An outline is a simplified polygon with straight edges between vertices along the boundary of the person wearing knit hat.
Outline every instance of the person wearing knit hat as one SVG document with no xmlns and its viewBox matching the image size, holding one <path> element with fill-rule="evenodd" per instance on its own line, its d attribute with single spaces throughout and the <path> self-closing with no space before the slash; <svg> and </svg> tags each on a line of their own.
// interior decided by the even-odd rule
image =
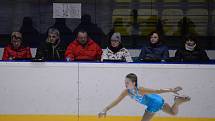
<svg viewBox="0 0 215 121">
<path fill-rule="evenodd" d="M 121 39 L 121 34 L 118 32 L 114 33 L 113 34 L 111 37 L 109 43 L 108 41 L 108 46 L 103 52 L 101 60 L 102 62 L 107 60 L 120 61 L 118 60 L 128 62 L 133 62 L 133 61 L 128 50 L 127 49 L 123 47 Z"/>
<path fill-rule="evenodd" d="M 4 49 L 2 60 L 10 60 L 23 59 L 32 58 L 31 52 L 29 47 L 27 47 L 23 44 L 23 40 L 22 35 L 20 32 L 12 32 L 11 36 L 11 40 L 10 42 Z"/>
<path fill-rule="evenodd" d="M 114 32 L 112 36 L 111 37 L 112 42 L 113 40 L 121 42 L 121 34 L 117 32 L 115 34 Z"/>
</svg>

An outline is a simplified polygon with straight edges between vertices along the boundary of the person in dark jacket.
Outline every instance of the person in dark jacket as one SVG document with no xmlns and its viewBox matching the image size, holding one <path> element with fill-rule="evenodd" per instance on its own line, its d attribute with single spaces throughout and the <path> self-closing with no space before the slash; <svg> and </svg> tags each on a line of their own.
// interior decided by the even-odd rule
<svg viewBox="0 0 215 121">
<path fill-rule="evenodd" d="M 168 48 L 162 41 L 161 37 L 159 33 L 155 31 L 151 32 L 148 36 L 148 40 L 144 46 L 142 47 L 141 52 L 139 56 L 140 61 L 141 60 L 150 61 L 159 61 L 164 60 L 169 58 L 169 53 Z"/>
<path fill-rule="evenodd" d="M 66 44 L 64 45 L 68 45 L 70 43 L 71 39 L 72 38 L 73 38 L 72 30 L 70 29 L 66 23 L 66 19 L 64 18 L 55 18 L 55 22 L 54 25 L 53 25 L 50 27 L 48 28 L 56 28 L 60 33 L 61 42 L 62 41 Z M 46 37 L 48 33 L 48 30 L 45 34 Z"/>
<path fill-rule="evenodd" d="M 66 49 L 66 45 L 63 43 L 62 42 L 60 38 L 60 34 L 58 30 L 59 29 L 51 28 L 48 31 L 48 36 L 45 42 L 41 44 L 42 45 L 38 48 L 37 49 L 36 56 L 35 58 L 41 59 L 45 61 L 60 61 L 64 60 L 64 54 Z"/>
<path fill-rule="evenodd" d="M 185 37 L 183 48 L 177 50 L 175 54 L 175 56 L 176 60 L 184 62 L 204 62 L 209 60 L 209 57 L 208 57 L 206 52 L 200 47 L 197 39 L 194 35 L 189 35 Z"/>
</svg>

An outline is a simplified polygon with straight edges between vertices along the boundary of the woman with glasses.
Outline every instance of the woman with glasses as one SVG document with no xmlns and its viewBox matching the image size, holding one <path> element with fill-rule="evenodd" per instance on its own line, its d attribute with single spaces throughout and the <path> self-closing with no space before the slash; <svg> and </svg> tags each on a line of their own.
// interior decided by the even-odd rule
<svg viewBox="0 0 215 121">
<path fill-rule="evenodd" d="M 11 35 L 11 39 L 10 44 L 7 45 L 4 49 L 2 60 L 13 60 L 24 59 L 28 59 L 32 58 L 31 52 L 29 47 L 28 47 L 23 44 L 23 40 L 22 35 L 20 32 L 13 32 Z"/>
</svg>

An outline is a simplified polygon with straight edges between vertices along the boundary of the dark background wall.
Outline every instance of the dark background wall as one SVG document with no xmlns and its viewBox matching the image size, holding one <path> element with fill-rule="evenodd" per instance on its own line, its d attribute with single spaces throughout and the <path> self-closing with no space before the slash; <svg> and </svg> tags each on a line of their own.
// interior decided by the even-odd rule
<svg viewBox="0 0 215 121">
<path fill-rule="evenodd" d="M 145 36 L 152 30 L 158 26 L 159 20 L 161 20 L 162 25 L 164 33 L 167 37 L 166 39 L 169 46 L 173 48 L 178 47 L 181 41 L 181 35 L 177 31 L 179 29 L 178 24 L 181 19 L 186 16 L 192 21 L 195 26 L 194 29 L 190 27 L 191 32 L 195 31 L 199 37 L 202 44 L 205 48 L 210 49 L 214 49 L 215 47 L 214 41 L 215 31 L 215 0 L 0 0 L 0 45 L 3 46 L 8 42 L 9 35 L 12 31 L 16 31 L 20 29 L 24 17 L 31 17 L 33 21 L 33 26 L 41 33 L 45 33 L 49 27 L 55 23 L 55 19 L 52 18 L 53 15 L 52 10 L 52 5 L 54 2 L 71 3 L 82 3 L 82 14 L 88 14 L 92 17 L 92 22 L 97 24 L 104 32 L 106 34 L 108 34 L 112 28 L 122 33 L 124 41 L 126 47 L 131 48 L 140 48 L 145 40 Z M 138 13 L 137 21 L 139 29 L 137 44 L 135 44 L 131 37 L 132 35 L 132 26 L 134 22 L 134 17 L 132 14 L 132 9 L 136 9 Z M 73 31 L 77 26 L 80 22 L 80 19 L 66 19 L 66 25 Z M 175 35 L 173 31 L 176 31 Z"/>
</svg>

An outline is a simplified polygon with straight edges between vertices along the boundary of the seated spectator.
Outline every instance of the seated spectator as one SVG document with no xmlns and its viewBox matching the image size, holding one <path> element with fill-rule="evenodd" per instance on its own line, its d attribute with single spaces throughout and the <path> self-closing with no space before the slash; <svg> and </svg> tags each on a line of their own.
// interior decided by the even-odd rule
<svg viewBox="0 0 215 121">
<path fill-rule="evenodd" d="M 88 37 L 87 32 L 84 30 L 80 30 L 78 33 L 76 40 L 75 40 L 71 43 L 70 44 L 67 48 L 65 55 L 66 60 L 69 61 L 97 61 L 101 59 L 102 50 L 92 39 Z"/>
<path fill-rule="evenodd" d="M 208 61 L 209 59 L 209 58 L 206 53 L 205 50 L 204 50 L 199 46 L 198 41 L 196 37 L 192 35 L 187 35 L 189 36 L 185 37 L 184 44 L 182 48 L 177 50 L 175 55 L 175 59 L 179 61 L 186 62 L 197 62 Z"/>
<path fill-rule="evenodd" d="M 9 60 L 24 59 L 28 59 L 32 58 L 31 52 L 29 47 L 27 47 L 24 45 L 22 39 L 23 41 L 22 34 L 19 32 L 13 32 L 11 35 L 11 43 L 4 48 L 4 50 L 2 60 Z"/>
<path fill-rule="evenodd" d="M 101 61 L 110 60 L 121 60 L 127 62 L 133 62 L 129 52 L 126 48 L 124 48 L 121 41 L 121 37 L 120 33 L 114 33 L 111 37 L 110 42 L 109 40 L 108 46 L 103 52 L 102 56 Z"/>
<path fill-rule="evenodd" d="M 155 31 L 154 31 L 150 33 L 148 37 L 147 43 L 142 47 L 141 52 L 139 56 L 139 59 L 145 61 L 159 61 L 164 60 L 169 58 L 169 53 L 168 48 L 162 41 L 162 39 L 159 33 Z"/>
<path fill-rule="evenodd" d="M 78 32 L 83 29 L 87 32 L 89 37 L 95 41 L 93 42 L 95 42 L 100 46 L 104 44 L 106 40 L 106 38 L 105 34 L 101 28 L 96 24 L 93 23 L 91 19 L 91 16 L 87 14 L 86 14 L 82 16 L 81 17 L 81 23 L 74 29 L 73 34 L 73 35 L 77 35 Z"/>
<path fill-rule="evenodd" d="M 45 42 L 42 43 L 39 48 L 37 48 L 36 56 L 35 58 L 44 60 L 45 61 L 60 61 L 64 60 L 64 55 L 66 47 L 66 46 L 62 41 L 61 43 L 60 34 L 58 30 L 59 29 L 51 28 L 48 31 L 48 36 Z"/>
<path fill-rule="evenodd" d="M 55 18 L 55 22 L 54 25 L 53 25 L 50 27 L 48 28 L 55 28 L 60 32 L 60 36 L 61 40 L 62 41 L 66 44 L 64 45 L 68 45 L 70 42 L 72 37 L 73 38 L 74 38 L 72 32 L 72 31 L 68 26 L 66 23 L 66 19 L 64 18 Z M 48 33 L 48 30 L 45 35 L 46 37 Z"/>
</svg>

